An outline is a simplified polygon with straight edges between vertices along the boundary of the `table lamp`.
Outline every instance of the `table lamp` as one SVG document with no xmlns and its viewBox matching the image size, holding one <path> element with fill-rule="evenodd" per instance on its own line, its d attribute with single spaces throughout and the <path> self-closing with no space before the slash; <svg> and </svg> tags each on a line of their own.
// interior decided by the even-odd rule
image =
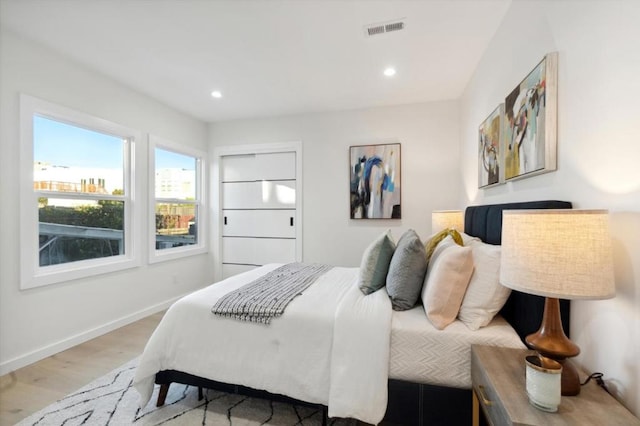
<svg viewBox="0 0 640 426">
<path fill-rule="evenodd" d="M 434 234 L 441 231 L 445 229 L 455 229 L 461 233 L 464 229 L 463 216 L 463 212 L 460 210 L 443 210 L 439 211 L 432 211 L 432 233 Z"/>
<path fill-rule="evenodd" d="M 567 359 L 580 353 L 579 347 L 566 337 L 560 318 L 559 299 L 603 299 L 615 297 L 615 289 L 611 240 L 609 232 L 609 219 L 607 210 L 504 210 L 503 216 L 500 283 L 505 286 L 526 293 L 546 297 L 542 322 L 538 331 L 526 337 L 526 343 L 541 355 L 559 361 L 563 365 L 562 380 L 562 395 L 577 395 L 580 391 L 580 382 L 577 371 Z"/>
</svg>

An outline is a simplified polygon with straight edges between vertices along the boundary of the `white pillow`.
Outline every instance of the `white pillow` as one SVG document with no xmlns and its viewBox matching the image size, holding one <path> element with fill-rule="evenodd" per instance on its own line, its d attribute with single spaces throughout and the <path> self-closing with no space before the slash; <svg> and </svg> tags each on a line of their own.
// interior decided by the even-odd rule
<svg viewBox="0 0 640 426">
<path fill-rule="evenodd" d="M 474 271 L 458 314 L 458 318 L 472 330 L 476 330 L 489 324 L 493 318 L 504 305 L 512 290 L 499 284 L 501 247 L 496 245 L 490 245 L 478 240 L 470 239 L 464 243 L 472 249 L 474 261 Z"/>
<path fill-rule="evenodd" d="M 481 239 L 477 237 L 471 236 L 463 232 L 460 233 L 460 234 L 462 238 L 464 246 L 468 246 L 471 242 L 476 241 L 482 241 Z"/>
<path fill-rule="evenodd" d="M 455 320 L 473 271 L 473 258 L 471 248 L 457 245 L 449 235 L 437 245 L 430 260 L 424 284 L 422 290 L 422 298 L 425 311 L 430 321 L 437 329 L 442 330 Z"/>
</svg>

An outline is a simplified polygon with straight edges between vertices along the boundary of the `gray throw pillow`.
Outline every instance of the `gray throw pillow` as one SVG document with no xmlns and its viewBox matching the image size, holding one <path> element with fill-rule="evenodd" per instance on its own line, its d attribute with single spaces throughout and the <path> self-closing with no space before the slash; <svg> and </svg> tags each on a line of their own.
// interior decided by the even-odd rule
<svg viewBox="0 0 640 426">
<path fill-rule="evenodd" d="M 419 237 L 414 230 L 408 230 L 402 236 L 399 241 L 390 263 L 386 281 L 387 291 L 391 299 L 393 310 L 408 310 L 415 306 L 419 298 L 427 269 L 426 251 L 424 246 Z"/>
<path fill-rule="evenodd" d="M 392 238 L 390 230 L 388 230 L 373 241 L 367 248 L 363 254 L 358 281 L 358 285 L 363 294 L 368 295 L 382 288 L 385 284 L 390 262 L 395 249 L 395 244 Z"/>
</svg>

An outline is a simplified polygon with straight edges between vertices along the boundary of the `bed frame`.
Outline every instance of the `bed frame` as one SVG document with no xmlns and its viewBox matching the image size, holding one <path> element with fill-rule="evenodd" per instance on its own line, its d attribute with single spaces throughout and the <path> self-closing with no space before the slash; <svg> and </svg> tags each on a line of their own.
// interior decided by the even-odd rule
<svg viewBox="0 0 640 426">
<path fill-rule="evenodd" d="M 434 425 L 471 424 L 472 400 L 471 390 L 429 385 L 389 379 L 389 398 L 385 422 L 400 425 Z M 465 212 L 465 233 L 478 237 L 487 243 L 497 245 L 501 244 L 502 211 L 520 209 L 572 209 L 571 203 L 562 201 L 536 201 L 527 202 L 474 206 L 468 207 Z M 156 374 L 155 382 L 161 385 L 157 406 L 163 405 L 170 383 L 180 383 L 198 387 L 202 398 L 202 388 L 214 389 L 251 396 L 264 397 L 275 400 L 318 406 L 291 398 L 241 386 L 214 381 L 173 370 L 165 370 Z M 513 327 L 523 342 L 526 336 L 536 331 L 539 327 L 544 307 L 544 298 L 523 293 L 517 291 L 513 291 L 500 313 Z M 569 335 L 569 301 L 561 300 L 560 305 L 563 328 Z M 327 418 L 327 407 L 321 406 L 324 426 Z"/>
</svg>

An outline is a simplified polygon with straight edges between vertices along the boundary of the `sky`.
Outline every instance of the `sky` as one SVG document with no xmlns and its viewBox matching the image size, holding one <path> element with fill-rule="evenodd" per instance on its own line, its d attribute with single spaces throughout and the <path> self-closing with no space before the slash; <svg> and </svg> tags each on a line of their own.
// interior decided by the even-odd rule
<svg viewBox="0 0 640 426">
<path fill-rule="evenodd" d="M 80 167 L 111 168 L 122 169 L 123 163 L 122 146 L 123 142 L 121 138 L 81 128 L 38 116 L 34 116 L 34 161 L 46 162 L 52 165 L 74 167 Z M 195 170 L 195 163 L 194 158 L 161 149 L 156 149 L 156 168 L 181 168 Z"/>
</svg>

